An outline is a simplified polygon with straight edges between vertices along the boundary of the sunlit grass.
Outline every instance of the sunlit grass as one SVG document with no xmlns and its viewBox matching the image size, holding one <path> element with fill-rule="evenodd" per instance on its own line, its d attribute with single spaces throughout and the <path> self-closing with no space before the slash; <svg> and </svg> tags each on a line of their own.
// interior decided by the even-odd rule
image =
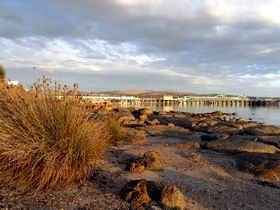
<svg viewBox="0 0 280 210">
<path fill-rule="evenodd" d="M 60 189 L 74 182 L 86 178 L 90 168 L 101 156 L 108 143 L 110 135 L 108 131 L 108 127 L 103 123 L 91 120 L 91 112 L 87 108 L 86 104 L 79 97 L 77 93 L 77 84 L 70 90 L 66 86 L 62 87 L 57 83 L 53 83 L 44 77 L 43 79 L 34 84 L 32 91 L 26 91 L 20 87 L 9 86 L 4 83 L 0 84 L 0 175 L 2 179 L 19 188 L 34 193 L 40 192 L 52 188 L 56 188 Z"/>
</svg>

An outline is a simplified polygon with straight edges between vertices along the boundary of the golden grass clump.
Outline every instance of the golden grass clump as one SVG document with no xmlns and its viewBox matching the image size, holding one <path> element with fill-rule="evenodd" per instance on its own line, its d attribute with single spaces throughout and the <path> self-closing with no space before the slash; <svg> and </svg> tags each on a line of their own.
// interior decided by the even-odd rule
<svg viewBox="0 0 280 210">
<path fill-rule="evenodd" d="M 6 73 L 5 69 L 1 63 L 0 66 L 0 81 L 5 79 L 6 77 Z"/>
<path fill-rule="evenodd" d="M 124 132 L 120 122 L 115 118 L 113 117 L 107 118 L 109 119 L 104 120 L 107 130 L 110 135 L 109 142 L 112 145 L 117 145 L 121 143 L 125 140 L 125 132 Z"/>
<path fill-rule="evenodd" d="M 52 83 L 50 79 L 43 78 L 36 83 L 30 91 L 27 91 L 22 88 L 9 86 L 5 84 L 0 85 L 0 175 L 2 179 L 19 188 L 34 193 L 41 192 L 53 188 L 63 188 L 72 183 L 80 180 L 86 177 L 92 164 L 101 157 L 102 153 L 108 144 L 109 135 L 105 125 L 90 119 L 91 113 L 86 107 L 86 103 L 82 102 L 77 93 L 77 84 L 71 91 L 65 85 L 62 89 L 58 83 Z"/>
</svg>

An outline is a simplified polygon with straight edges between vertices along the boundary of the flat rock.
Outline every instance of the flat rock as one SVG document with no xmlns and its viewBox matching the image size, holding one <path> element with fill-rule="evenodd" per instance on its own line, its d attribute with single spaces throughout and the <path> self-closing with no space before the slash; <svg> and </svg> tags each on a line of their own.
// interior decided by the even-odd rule
<svg viewBox="0 0 280 210">
<path fill-rule="evenodd" d="M 280 136 L 280 128 L 279 126 L 267 125 L 258 125 L 260 126 L 246 128 L 244 129 L 247 134 L 258 136 Z"/>
<path fill-rule="evenodd" d="M 185 136 L 189 131 L 190 130 L 181 127 L 175 126 L 174 127 L 166 125 L 156 125 L 152 126 L 147 126 L 139 129 L 144 130 L 150 135 L 155 136 L 165 136 L 169 137 L 178 136 Z"/>
<path fill-rule="evenodd" d="M 275 146 L 279 148 L 280 150 L 280 137 L 270 136 L 260 136 L 259 138 L 258 136 L 258 141 L 268 144 L 274 145 Z"/>
<path fill-rule="evenodd" d="M 151 120 L 155 119 L 159 120 L 160 124 L 165 125 L 172 123 L 177 126 L 185 128 L 192 128 L 194 125 L 194 121 L 198 120 L 196 119 L 189 118 L 187 117 L 182 115 L 182 117 L 175 117 L 171 115 L 172 116 L 166 115 L 152 115 L 148 118 Z"/>
<path fill-rule="evenodd" d="M 125 133 L 125 137 L 124 144 L 147 144 L 148 142 L 145 131 L 133 128 L 123 128 L 123 132 Z"/>
<path fill-rule="evenodd" d="M 199 150 L 201 147 L 199 143 L 198 142 L 190 141 L 185 141 L 187 142 L 180 143 L 176 143 L 175 146 L 180 149 L 186 149 Z"/>
<path fill-rule="evenodd" d="M 205 146 L 208 150 L 209 149 L 222 152 L 235 153 L 247 152 L 250 153 L 268 153 L 273 154 L 280 151 L 279 149 L 272 145 L 265 144 L 260 142 L 249 141 L 237 140 L 227 140 L 221 141 L 217 140 L 219 141 L 212 141 L 208 142 Z"/>
<path fill-rule="evenodd" d="M 240 154 L 235 157 L 237 163 L 237 167 L 241 170 L 245 172 L 254 174 L 255 175 L 260 178 L 267 179 L 274 181 L 280 181 L 280 155 L 256 154 Z"/>
<path fill-rule="evenodd" d="M 203 131 L 209 133 L 214 134 L 218 134 L 223 133 L 231 135 L 236 135 L 242 133 L 242 131 L 239 131 L 241 130 L 237 128 L 232 126 L 224 125 L 217 125 L 212 127 L 208 127 L 205 129 L 203 129 Z"/>
</svg>

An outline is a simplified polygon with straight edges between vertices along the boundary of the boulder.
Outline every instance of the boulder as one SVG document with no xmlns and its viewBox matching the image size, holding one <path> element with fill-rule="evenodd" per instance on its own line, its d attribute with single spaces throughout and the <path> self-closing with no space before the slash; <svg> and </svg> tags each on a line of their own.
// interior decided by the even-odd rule
<svg viewBox="0 0 280 210">
<path fill-rule="evenodd" d="M 184 194 L 175 186 L 171 185 L 166 185 L 168 186 L 164 186 L 161 193 L 160 203 L 164 208 L 168 209 L 172 209 L 185 210 L 187 207 L 187 205 Z"/>
<path fill-rule="evenodd" d="M 275 154 L 275 153 L 280 151 L 279 149 L 272 145 L 268 145 L 260 142 L 249 141 L 237 140 L 224 140 L 222 141 L 218 140 L 214 140 L 216 141 L 211 141 L 206 144 L 205 146 L 208 150 L 209 149 L 222 152 L 235 153 L 247 152 L 250 153 L 266 153 Z"/>
<path fill-rule="evenodd" d="M 120 194 L 121 198 L 132 205 L 133 207 L 137 207 L 145 205 L 152 201 L 148 193 L 148 184 L 146 180 L 134 180 L 129 182 L 121 189 Z"/>
<path fill-rule="evenodd" d="M 260 126 L 245 128 L 245 132 L 248 134 L 258 136 L 280 136 L 280 126 L 266 125 L 260 125 Z"/>
<path fill-rule="evenodd" d="M 144 171 L 145 170 L 145 166 L 144 162 L 140 161 L 138 162 L 134 162 L 129 165 L 127 169 L 129 171 L 133 173 L 140 173 Z"/>
<path fill-rule="evenodd" d="M 255 175 L 260 178 L 267 179 L 274 181 L 280 181 L 280 155 L 258 154 L 240 154 L 235 157 L 237 163 L 237 167 L 241 170 L 245 172 L 254 174 Z"/>
<path fill-rule="evenodd" d="M 143 161 L 146 170 L 155 171 L 159 171 L 163 170 L 163 164 L 160 156 L 161 156 L 159 151 L 149 151 L 145 153 L 144 153 L 143 157 Z"/>
<path fill-rule="evenodd" d="M 149 151 L 145 153 L 144 153 L 143 157 L 132 160 L 132 162 L 128 165 L 127 169 L 131 172 L 137 172 L 139 173 L 144 171 L 145 170 L 155 171 L 159 171 L 163 170 L 163 165 L 162 161 L 160 157 L 160 152 L 156 151 Z"/>
<path fill-rule="evenodd" d="M 161 193 L 162 186 L 159 185 L 152 181 L 147 181 L 143 179 L 141 180 L 133 180 L 124 185 L 120 192 L 120 197 L 132 205 L 132 209 L 139 209 L 139 207 L 144 207 L 145 210 L 147 206 L 147 204 L 157 202 L 159 202 Z"/>
<path fill-rule="evenodd" d="M 163 165 L 161 160 L 157 158 L 144 158 L 145 170 L 154 171 L 162 171 L 163 169 Z"/>
</svg>

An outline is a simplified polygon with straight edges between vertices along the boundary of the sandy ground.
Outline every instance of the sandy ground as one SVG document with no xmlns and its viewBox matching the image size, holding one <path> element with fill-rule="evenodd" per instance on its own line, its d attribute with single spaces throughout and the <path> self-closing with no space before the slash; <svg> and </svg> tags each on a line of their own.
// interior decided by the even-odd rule
<svg viewBox="0 0 280 210">
<path fill-rule="evenodd" d="M 0 194 L 0 209 L 78 209 L 130 209 L 129 204 L 121 200 L 118 194 L 123 185 L 129 180 L 140 179 L 145 179 L 154 181 L 165 184 L 170 183 L 175 184 L 185 195 L 190 204 L 189 209 L 234 209 L 238 210 L 242 209 L 246 210 L 253 209 L 265 210 L 280 209 L 280 183 L 258 180 L 252 175 L 244 173 L 236 169 L 234 160 L 231 155 L 205 150 L 196 151 L 187 149 L 181 149 L 176 146 L 176 143 L 181 141 L 180 139 L 159 137 L 149 137 L 149 144 L 145 145 L 130 145 L 118 146 L 110 148 L 105 155 L 105 159 L 100 165 L 98 169 L 93 170 L 90 179 L 69 188 L 63 191 L 54 191 L 44 195 L 38 195 L 34 198 L 29 195 L 24 195 L 14 189 L 9 188 L 3 183 L 1 183 Z M 156 150 L 161 152 L 162 159 L 164 163 L 164 171 L 156 172 L 146 171 L 142 173 L 131 173 L 125 170 L 125 168 L 132 158 L 141 157 L 145 151 Z"/>
</svg>

